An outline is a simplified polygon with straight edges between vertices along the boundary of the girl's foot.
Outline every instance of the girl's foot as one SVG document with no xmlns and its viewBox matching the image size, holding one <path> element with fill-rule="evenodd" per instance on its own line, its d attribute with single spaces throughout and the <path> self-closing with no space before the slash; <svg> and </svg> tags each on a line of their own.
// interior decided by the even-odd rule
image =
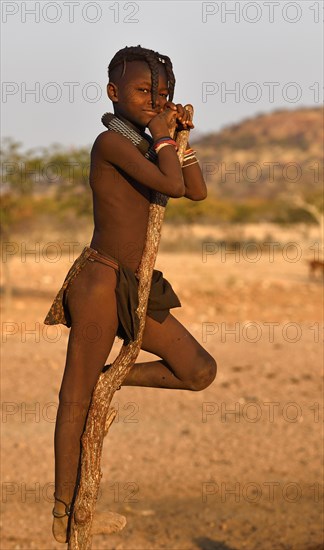
<svg viewBox="0 0 324 550">
<path fill-rule="evenodd" d="M 53 535 L 57 542 L 63 543 L 67 543 L 68 542 L 67 537 L 67 533 L 68 517 L 64 518 L 55 518 L 55 516 L 53 520 L 52 531 Z"/>
<path fill-rule="evenodd" d="M 56 500 L 52 513 L 54 517 L 53 521 L 52 530 L 53 535 L 56 540 L 61 543 L 65 543 L 69 541 L 67 541 L 67 532 L 68 524 L 70 513 L 70 504 L 66 504 L 62 499 L 57 498 L 54 493 L 55 502 Z"/>
<path fill-rule="evenodd" d="M 122 530 L 126 524 L 126 518 L 120 514 L 114 513 L 110 511 L 96 514 L 93 520 L 91 534 L 93 535 L 98 534 L 108 534 L 115 533 Z M 64 502 L 56 498 L 58 502 L 55 506 L 53 510 L 54 519 L 53 520 L 52 532 L 55 539 L 61 543 L 67 543 L 68 541 L 67 533 L 70 511 L 70 506 Z"/>
</svg>

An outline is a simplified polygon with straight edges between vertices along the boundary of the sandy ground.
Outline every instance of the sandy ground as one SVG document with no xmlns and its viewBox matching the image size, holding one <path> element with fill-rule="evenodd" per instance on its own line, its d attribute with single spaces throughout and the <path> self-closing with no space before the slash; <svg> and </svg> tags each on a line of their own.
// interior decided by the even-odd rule
<svg viewBox="0 0 324 550">
<path fill-rule="evenodd" d="M 201 392 L 177 391 L 143 388 L 122 388 L 114 400 L 118 415 L 105 442 L 102 461 L 103 475 L 97 510 L 111 509 L 127 515 L 127 525 L 119 535 L 93 537 L 93 549 L 104 550 L 198 550 L 318 550 L 323 547 L 322 520 L 323 505 L 322 462 L 323 409 L 322 402 L 323 362 L 323 280 L 320 274 L 310 280 L 306 260 L 313 256 L 312 239 L 298 240 L 302 254 L 294 262 L 294 248 L 279 250 L 272 256 L 267 248 L 259 252 L 255 262 L 252 248 L 224 256 L 212 246 L 204 257 L 201 252 L 159 253 L 157 264 L 179 295 L 183 307 L 173 312 L 217 360 L 218 373 L 213 385 Z M 66 253 L 54 263 L 43 255 L 25 258 L 18 252 L 9 261 L 15 289 L 10 309 L 2 309 L 2 521 L 1 549 L 55 549 L 65 547 L 56 543 L 51 534 L 54 472 L 53 438 L 58 397 L 69 330 L 64 327 L 45 327 L 42 322 L 72 260 Z M 116 339 L 110 358 L 116 357 L 121 342 Z M 140 359 L 145 360 L 152 356 L 141 351 Z"/>
</svg>

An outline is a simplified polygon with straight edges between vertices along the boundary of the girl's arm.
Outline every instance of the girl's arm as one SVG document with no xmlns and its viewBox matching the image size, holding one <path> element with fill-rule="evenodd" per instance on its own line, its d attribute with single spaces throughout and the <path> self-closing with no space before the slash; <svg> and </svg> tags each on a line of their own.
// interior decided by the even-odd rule
<svg viewBox="0 0 324 550">
<path fill-rule="evenodd" d="M 164 194 L 174 198 L 184 196 L 185 190 L 184 181 L 181 166 L 179 162 L 175 148 L 172 146 L 163 147 L 158 153 L 158 164 L 156 165 L 144 157 L 138 150 L 127 138 L 120 134 L 112 131 L 105 131 L 98 136 L 94 145 L 94 149 L 101 159 L 119 168 L 138 182 Z M 176 112 L 168 111 L 155 116 L 149 123 L 149 127 L 154 141 L 169 134 L 169 127 L 176 116 Z"/>
<path fill-rule="evenodd" d="M 182 170 L 185 188 L 184 197 L 196 201 L 204 200 L 207 196 L 207 189 L 199 163 L 195 157 L 184 162 L 182 166 Z M 188 141 L 187 149 L 191 148 Z"/>
<path fill-rule="evenodd" d="M 191 200 L 196 201 L 204 200 L 207 196 L 207 189 L 199 163 L 194 154 L 194 158 L 189 159 L 184 161 L 182 165 L 182 171 L 185 189 L 184 195 L 183 196 Z M 190 130 L 194 128 L 194 125 L 190 117 L 189 113 L 182 104 L 174 104 L 173 102 L 167 101 L 163 109 L 173 109 L 177 114 L 176 120 L 178 125 L 177 130 Z M 187 143 L 187 149 L 191 149 L 189 142 Z M 193 157 L 193 152 L 189 156 Z"/>
</svg>

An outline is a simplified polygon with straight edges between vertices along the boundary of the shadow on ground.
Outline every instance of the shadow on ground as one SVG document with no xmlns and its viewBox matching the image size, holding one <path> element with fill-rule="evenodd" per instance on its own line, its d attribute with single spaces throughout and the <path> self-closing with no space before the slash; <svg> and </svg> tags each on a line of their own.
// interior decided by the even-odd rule
<svg viewBox="0 0 324 550">
<path fill-rule="evenodd" d="M 207 537 L 198 537 L 194 539 L 194 541 L 201 550 L 237 550 L 233 548 L 222 542 L 216 541 L 211 539 Z"/>
</svg>

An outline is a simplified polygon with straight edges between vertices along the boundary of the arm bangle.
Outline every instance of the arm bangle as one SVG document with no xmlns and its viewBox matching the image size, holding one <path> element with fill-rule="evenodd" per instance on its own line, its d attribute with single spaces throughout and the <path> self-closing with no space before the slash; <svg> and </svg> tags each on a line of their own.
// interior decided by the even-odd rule
<svg viewBox="0 0 324 550">
<path fill-rule="evenodd" d="M 196 159 L 196 158 L 195 154 L 194 154 L 184 157 L 183 162 L 185 162 L 189 160 Z"/>
<path fill-rule="evenodd" d="M 168 146 L 173 146 L 173 144 L 169 142 L 165 142 L 160 144 L 155 148 L 155 152 L 158 153 L 163 147 Z"/>
<path fill-rule="evenodd" d="M 197 160 L 195 161 L 185 165 L 182 165 L 182 168 L 185 168 L 194 164 L 196 164 L 200 162 Z"/>
<path fill-rule="evenodd" d="M 177 151 L 177 149 L 178 149 L 176 141 L 174 140 L 169 136 L 170 137 L 165 136 L 160 138 L 153 143 L 153 147 L 155 151 L 159 145 L 159 144 L 164 143 L 173 144 Z"/>
</svg>

